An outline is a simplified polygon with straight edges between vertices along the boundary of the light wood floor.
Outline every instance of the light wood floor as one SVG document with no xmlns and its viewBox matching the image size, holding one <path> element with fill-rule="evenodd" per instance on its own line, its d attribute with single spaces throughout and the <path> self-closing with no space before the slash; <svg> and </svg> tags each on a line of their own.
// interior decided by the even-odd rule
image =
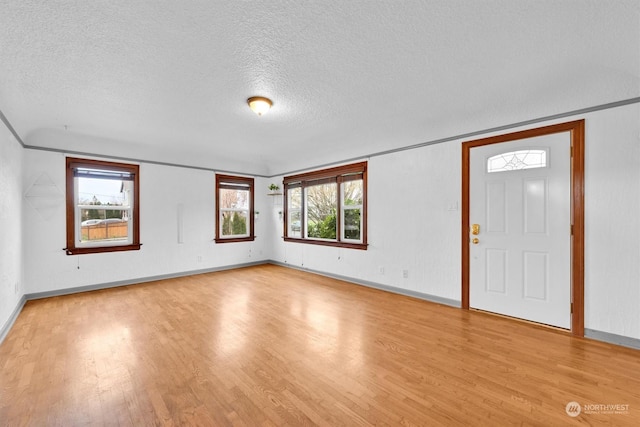
<svg viewBox="0 0 640 427">
<path fill-rule="evenodd" d="M 640 351 L 619 347 L 512 320 L 430 303 L 273 265 L 266 265 L 28 302 L 0 349 L 0 425 L 66 426 L 103 425 L 303 426 L 414 425 L 640 425 Z M 568 417 L 565 406 L 573 400 L 583 406 L 577 418 Z M 619 405 L 617 414 L 597 405 Z"/>
</svg>

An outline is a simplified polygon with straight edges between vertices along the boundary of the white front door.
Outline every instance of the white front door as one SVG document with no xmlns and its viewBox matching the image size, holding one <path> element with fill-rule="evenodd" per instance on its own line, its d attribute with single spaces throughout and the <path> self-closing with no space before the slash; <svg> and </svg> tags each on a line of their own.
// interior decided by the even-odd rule
<svg viewBox="0 0 640 427">
<path fill-rule="evenodd" d="M 571 327 L 571 282 L 570 175 L 570 133 L 564 132 L 539 137 L 475 147 L 470 150 L 470 223 L 477 226 L 476 234 L 470 229 L 470 269 L 469 296 L 470 307 L 568 329 Z"/>
</svg>

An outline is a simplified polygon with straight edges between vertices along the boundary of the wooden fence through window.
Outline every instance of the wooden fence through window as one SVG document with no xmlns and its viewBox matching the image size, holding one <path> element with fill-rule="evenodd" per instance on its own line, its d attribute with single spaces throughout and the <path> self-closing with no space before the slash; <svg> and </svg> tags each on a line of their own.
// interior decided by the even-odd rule
<svg viewBox="0 0 640 427">
<path fill-rule="evenodd" d="M 113 239 L 120 239 L 127 238 L 128 234 L 128 223 L 124 220 L 123 222 L 101 223 L 81 227 L 82 235 L 82 241 L 106 240 Z"/>
</svg>

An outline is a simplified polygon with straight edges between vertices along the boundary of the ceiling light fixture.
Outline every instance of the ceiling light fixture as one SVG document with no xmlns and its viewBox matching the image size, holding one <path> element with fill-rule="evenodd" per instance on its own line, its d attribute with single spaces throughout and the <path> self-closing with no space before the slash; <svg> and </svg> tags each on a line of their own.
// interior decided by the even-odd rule
<svg viewBox="0 0 640 427">
<path fill-rule="evenodd" d="M 247 99 L 247 102 L 252 111 L 253 111 L 259 116 L 261 116 L 267 112 L 268 112 L 272 105 L 272 101 L 268 98 L 256 96 L 251 98 Z"/>
</svg>

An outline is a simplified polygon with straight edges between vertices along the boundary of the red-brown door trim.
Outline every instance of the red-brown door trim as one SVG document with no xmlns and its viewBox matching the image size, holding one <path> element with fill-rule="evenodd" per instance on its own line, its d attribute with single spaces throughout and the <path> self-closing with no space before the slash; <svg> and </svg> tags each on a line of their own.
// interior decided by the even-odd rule
<svg viewBox="0 0 640 427">
<path fill-rule="evenodd" d="M 469 239 L 470 219 L 469 215 L 470 201 L 470 150 L 475 147 L 564 132 L 569 132 L 571 140 L 571 222 L 572 226 L 571 247 L 571 288 L 572 310 L 571 333 L 576 336 L 584 336 L 584 161 L 585 127 L 584 119 L 570 122 L 558 124 L 469 141 L 462 142 L 462 195 L 461 199 L 462 211 L 461 231 L 462 263 L 462 291 L 461 302 L 462 308 L 468 310 L 470 306 L 469 293 L 470 270 L 469 259 L 470 254 Z"/>
</svg>

